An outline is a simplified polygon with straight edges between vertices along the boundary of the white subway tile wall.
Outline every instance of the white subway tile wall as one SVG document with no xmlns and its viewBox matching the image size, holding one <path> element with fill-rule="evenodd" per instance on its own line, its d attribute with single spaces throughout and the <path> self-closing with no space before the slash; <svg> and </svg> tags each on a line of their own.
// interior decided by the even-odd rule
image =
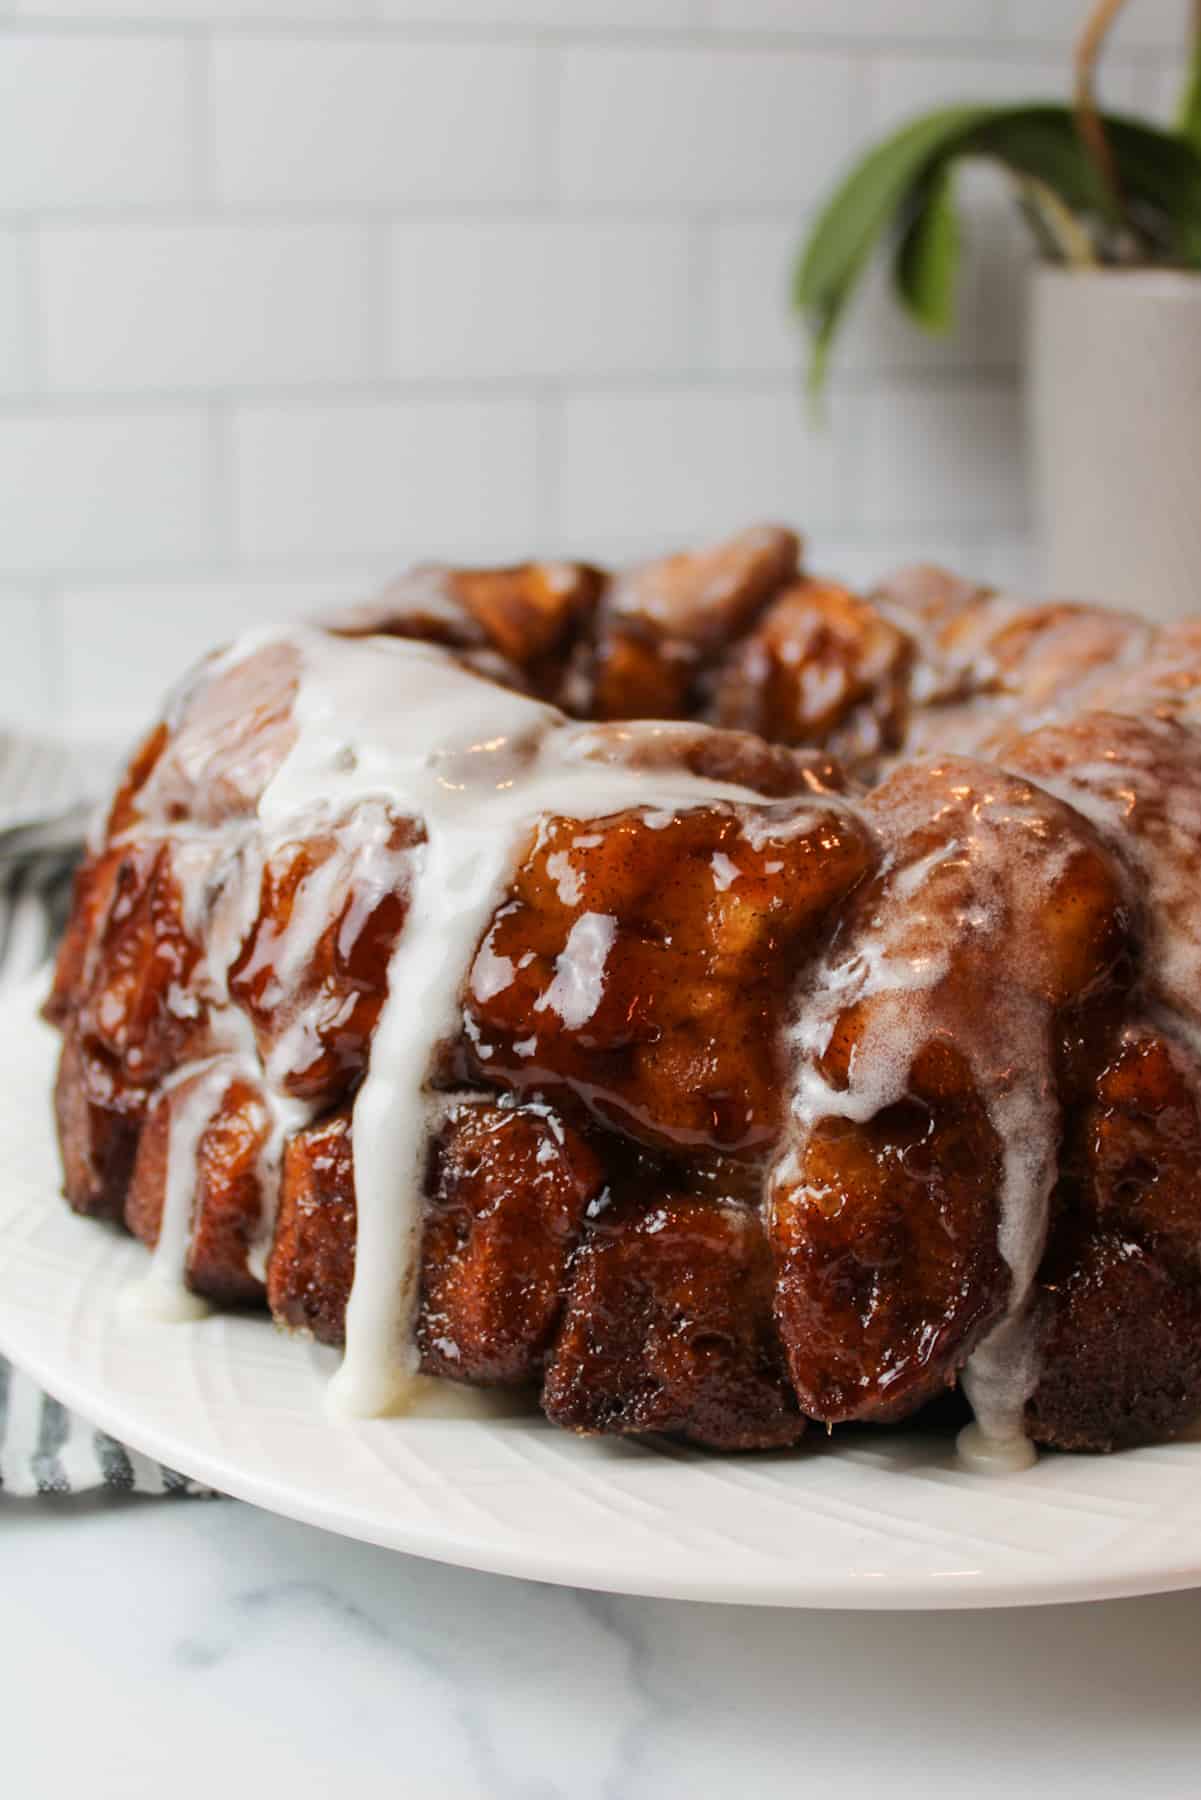
<svg viewBox="0 0 1201 1800">
<path fill-rule="evenodd" d="M 698 531 L 720 533 L 760 516 L 799 520 L 814 530 L 833 527 L 840 515 L 841 465 L 849 448 L 836 395 L 826 429 L 810 430 L 799 394 L 790 381 L 771 378 L 756 385 L 688 382 L 664 391 L 606 389 L 569 394 L 563 403 L 558 511 L 567 543 L 584 543 L 598 555 L 614 539 L 687 538 Z"/>
<path fill-rule="evenodd" d="M 537 405 L 531 398 L 501 394 L 478 398 L 439 397 L 240 407 L 233 417 L 232 465 L 238 553 L 248 559 L 305 559 L 372 554 L 386 560 L 394 554 L 450 544 L 466 555 L 514 554 L 537 538 Z"/>
<path fill-rule="evenodd" d="M 27 234 L 17 231 L 0 229 L 0 396 L 19 394 L 27 388 L 32 376 L 32 290 L 30 264 L 30 241 Z"/>
<path fill-rule="evenodd" d="M 4 631 L 4 655 L 0 659 L 0 725 L 15 725 L 44 730 L 48 714 L 56 707 L 59 684 L 51 633 L 57 621 L 35 593 L 0 582 L 0 617 Z"/>
<path fill-rule="evenodd" d="M 478 380 L 646 373 L 687 370 L 694 359 L 688 328 L 691 300 L 691 240 L 687 224 L 665 221 L 626 223 L 555 218 L 496 220 L 483 217 L 464 221 L 407 223 L 392 227 L 389 248 L 390 302 L 386 311 L 390 374 L 419 382 L 425 375 Z"/>
<path fill-rule="evenodd" d="M 539 146 L 538 49 L 486 43 L 434 44 L 347 34 L 343 36 L 217 40 L 211 50 L 211 128 L 217 204 L 232 210 L 348 213 L 409 207 L 430 213 L 449 208 L 529 205 L 536 200 L 549 145 Z"/>
<path fill-rule="evenodd" d="M 780 49 L 633 46 L 617 49 L 589 45 L 564 50 L 556 62 L 557 192 L 563 206 L 585 212 L 718 214 L 796 209 L 814 203 L 844 161 L 852 141 L 853 61 L 848 55 Z"/>
<path fill-rule="evenodd" d="M 65 210 L 83 210 L 112 217 L 144 210 L 173 210 L 185 215 L 198 199 L 198 174 L 207 123 L 201 111 L 197 47 L 167 37 L 46 33 L 23 29 L 19 21 L 0 38 L 0 212 L 22 214 L 35 220 Z"/>
<path fill-rule="evenodd" d="M 912 383 L 898 405 L 896 389 L 872 389 L 848 396 L 844 404 L 851 414 L 851 430 L 864 447 L 859 474 L 863 522 L 885 533 L 925 528 L 936 533 L 950 517 L 965 530 L 1020 532 L 1025 507 L 1021 481 L 1021 439 L 1018 396 L 1008 387 L 995 387 L 982 382 L 939 390 L 926 383 Z"/>
<path fill-rule="evenodd" d="M 193 566 L 218 553 L 217 473 L 211 422 L 205 410 L 5 410 L 0 411 L 0 577 L 66 573 L 85 568 L 154 572 Z"/>
<path fill-rule="evenodd" d="M 803 347 L 787 301 L 794 248 L 814 205 L 855 149 L 917 108 L 958 98 L 1062 94 L 1083 0 L 0 0 L 0 717 L 50 719 L 75 732 L 130 733 L 183 662 L 241 625 L 333 606 L 413 557 L 507 557 L 531 550 L 632 556 L 774 513 L 806 527 L 817 564 L 867 582 L 893 559 L 934 556 L 1019 585 L 1030 580 L 1017 387 L 1024 243 L 999 182 L 974 170 L 964 184 L 968 249 L 957 332 L 932 342 L 898 319 L 879 271 L 848 325 L 822 421 L 803 398 Z M 1169 107 L 1189 0 L 1133 0 L 1105 75 L 1106 96 L 1125 107 Z"/>
<path fill-rule="evenodd" d="M 370 377 L 370 250 L 368 229 L 361 225 L 225 225 L 206 222 L 175 226 L 48 226 L 37 243 L 46 385 L 53 391 L 113 392 L 324 384 L 363 381 Z"/>
</svg>

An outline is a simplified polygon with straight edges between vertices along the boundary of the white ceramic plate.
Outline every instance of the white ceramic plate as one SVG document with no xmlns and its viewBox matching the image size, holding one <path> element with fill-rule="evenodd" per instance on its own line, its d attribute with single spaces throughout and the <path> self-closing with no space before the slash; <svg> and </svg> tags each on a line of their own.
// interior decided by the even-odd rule
<svg viewBox="0 0 1201 1800">
<path fill-rule="evenodd" d="M 829 1446 L 818 1432 L 799 1452 L 724 1459 L 662 1443 L 576 1440 L 525 1411 L 489 1409 L 476 1397 L 433 1382 L 416 1417 L 350 1424 L 328 1418 L 322 1402 L 332 1356 L 278 1333 L 262 1318 L 219 1316 L 189 1326 L 131 1323 L 117 1309 L 121 1289 L 144 1265 L 145 1251 L 104 1227 L 74 1218 L 61 1203 L 48 1097 L 57 1040 L 36 1018 L 37 995 L 26 989 L 0 1005 L 0 1347 L 61 1399 L 136 1448 L 242 1499 L 329 1530 L 447 1562 L 556 1582 L 639 1594 L 772 1605 L 921 1608 L 1024 1604 L 1123 1595 L 1201 1585 L 1201 1440 L 1098 1460 L 1050 1455 L 1022 1476 L 984 1477 L 957 1468 L 950 1439 L 864 1432 Z"/>
</svg>

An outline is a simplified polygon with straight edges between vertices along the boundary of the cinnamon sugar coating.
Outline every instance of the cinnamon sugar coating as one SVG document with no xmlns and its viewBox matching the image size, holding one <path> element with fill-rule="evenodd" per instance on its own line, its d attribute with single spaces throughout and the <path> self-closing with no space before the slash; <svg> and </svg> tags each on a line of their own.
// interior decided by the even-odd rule
<svg viewBox="0 0 1201 1800">
<path fill-rule="evenodd" d="M 635 1199 L 602 1214 L 590 1231 L 572 1267 L 564 1319 L 549 1360 L 541 1402 L 552 1421 L 583 1433 L 672 1433 L 723 1450 L 782 1448 L 799 1440 L 805 1424 L 786 1378 L 771 1318 L 771 1266 L 759 1221 L 753 1210 L 661 1191 L 651 1203 Z"/>
<path fill-rule="evenodd" d="M 914 642 L 869 603 L 836 584 L 807 579 L 788 586 L 734 650 L 716 682 L 713 713 L 721 724 L 751 731 L 772 742 L 804 745 L 823 742 L 856 766 L 900 746 L 904 735 L 909 668 L 914 652 Z"/>
<path fill-rule="evenodd" d="M 772 596 L 796 573 L 800 548 L 798 537 L 786 530 L 767 526 L 747 531 L 710 550 L 666 557 L 618 574 L 606 585 L 591 641 L 580 644 L 562 699 L 568 710 L 581 716 L 603 719 L 670 718 L 696 716 L 705 677 Z"/>
<path fill-rule="evenodd" d="M 543 822 L 514 880 L 512 898 L 497 913 L 468 977 L 465 1014 L 472 1077 L 502 1083 L 514 1091 L 556 1093 L 565 1087 L 598 1120 L 654 1148 L 718 1148 L 734 1154 L 760 1154 L 778 1133 L 784 1080 L 776 1041 L 792 975 L 838 901 L 859 881 L 872 859 L 871 841 L 849 815 L 783 803 L 758 810 L 750 822 L 712 809 L 687 812 L 668 822 L 625 814 L 603 824 L 551 818 Z"/>
<path fill-rule="evenodd" d="M 261 1090 L 232 1071 L 211 1109 L 196 1146 L 194 1191 L 186 1274 L 189 1287 L 197 1294 L 225 1307 L 263 1302 L 265 1287 L 251 1266 L 251 1252 L 261 1229 L 267 1224 L 261 1162 L 270 1132 L 269 1114 Z M 202 1075 L 195 1075 L 158 1094 L 148 1111 L 141 1134 L 124 1209 L 124 1222 L 130 1231 L 151 1249 L 158 1243 L 168 1176 L 168 1154 L 173 1114 L 186 1105 Z"/>
<path fill-rule="evenodd" d="M 582 563 L 413 571 L 371 605 L 330 621 L 331 642 L 383 637 L 433 644 L 459 668 L 563 709 L 575 766 L 644 770 L 646 805 L 542 812 L 519 845 L 460 983 L 456 1021 L 430 1066 L 415 1344 L 425 1371 L 458 1381 L 526 1385 L 556 1423 L 585 1433 L 666 1431 L 726 1450 L 793 1445 L 807 1421 L 902 1419 L 988 1363 L 990 1333 L 1020 1322 L 1034 1372 L 1015 1404 L 1038 1443 L 1099 1450 L 1172 1436 L 1201 1411 L 1201 644 L 1198 622 L 1162 629 L 1077 604 L 1029 605 L 933 570 L 905 571 L 866 597 L 802 570 L 797 536 L 764 526 L 717 546 L 612 574 Z M 64 1035 L 56 1108 L 68 1202 L 155 1243 L 163 1229 L 173 1141 L 194 1134 L 185 1280 L 217 1304 L 267 1305 L 280 1324 L 341 1344 L 356 1270 L 355 1103 L 372 1064 L 395 951 L 410 923 L 427 845 L 426 823 L 384 790 L 348 811 L 322 804 L 269 835 L 258 810 L 300 733 L 305 656 L 290 635 L 266 635 L 197 669 L 136 753 L 81 875 L 47 1013 Z M 708 797 L 656 807 L 653 786 L 683 772 L 711 785 Z"/>
<path fill-rule="evenodd" d="M 411 853 L 422 837 L 417 821 L 394 818 L 386 807 L 364 808 L 355 822 L 331 818 L 318 833 L 283 840 L 262 862 L 257 910 L 228 970 L 229 993 L 250 1021 L 264 1065 L 282 1064 L 281 1085 L 288 1094 L 326 1108 L 339 1102 L 362 1075 L 386 990 L 389 961 L 408 912 Z M 304 954 L 295 954 L 298 938 Z"/>
<path fill-rule="evenodd" d="M 1201 1414 L 1201 1098 L 1201 1067 L 1195 1055 L 1143 1022 L 1127 1030 L 1089 1100 L 1072 1121 L 1062 1160 L 1060 1203 L 1039 1281 L 1040 1374 L 1025 1413 L 1031 1437 L 1070 1448 L 1118 1448 L 1171 1436 Z"/>
</svg>

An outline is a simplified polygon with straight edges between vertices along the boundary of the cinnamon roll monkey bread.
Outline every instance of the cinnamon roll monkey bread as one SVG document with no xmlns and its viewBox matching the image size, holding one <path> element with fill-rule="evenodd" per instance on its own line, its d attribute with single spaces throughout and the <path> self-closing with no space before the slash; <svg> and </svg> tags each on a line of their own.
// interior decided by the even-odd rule
<svg viewBox="0 0 1201 1800">
<path fill-rule="evenodd" d="M 672 1433 L 726 1451 L 792 1446 L 811 1422 L 899 1421 L 956 1388 L 975 1411 L 974 1452 L 1019 1462 L 1029 1443 L 1098 1451 L 1172 1436 L 1201 1412 L 1201 621 L 1163 629 L 1083 605 L 1023 603 L 931 569 L 907 570 L 867 597 L 803 570 L 797 537 L 769 527 L 614 574 L 569 563 L 413 570 L 372 603 L 316 626 L 255 633 L 200 665 L 135 754 L 84 863 L 47 1013 L 63 1034 L 56 1100 L 67 1200 L 79 1212 L 119 1223 L 154 1250 L 138 1298 L 164 1316 L 243 1305 L 345 1351 L 335 1397 L 352 1411 L 399 1409 L 415 1374 L 530 1388 L 554 1423 L 584 1433 Z"/>
</svg>

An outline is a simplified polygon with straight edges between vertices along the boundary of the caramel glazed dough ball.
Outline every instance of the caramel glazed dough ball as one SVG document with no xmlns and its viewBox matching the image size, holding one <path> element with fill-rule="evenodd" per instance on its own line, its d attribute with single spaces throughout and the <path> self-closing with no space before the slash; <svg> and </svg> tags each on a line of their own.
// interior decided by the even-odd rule
<svg viewBox="0 0 1201 1800">
<path fill-rule="evenodd" d="M 1163 629 L 1078 604 L 1028 604 L 929 569 L 907 570 L 865 597 L 806 571 L 791 532 L 763 526 L 709 549 L 613 573 L 563 562 L 490 570 L 419 567 L 370 604 L 315 627 L 256 635 L 199 667 L 134 758 L 83 867 L 47 1013 L 64 1037 L 56 1099 L 67 1199 L 76 1211 L 119 1223 L 152 1247 L 160 1293 L 260 1309 L 324 1342 L 459 1382 L 528 1387 L 555 1423 L 581 1433 L 669 1432 L 726 1451 L 794 1445 L 808 1424 L 904 1420 L 965 1391 L 989 1439 L 1098 1451 L 1171 1437 L 1201 1413 L 1201 925 L 1194 878 L 1201 841 L 1200 622 Z"/>
</svg>

